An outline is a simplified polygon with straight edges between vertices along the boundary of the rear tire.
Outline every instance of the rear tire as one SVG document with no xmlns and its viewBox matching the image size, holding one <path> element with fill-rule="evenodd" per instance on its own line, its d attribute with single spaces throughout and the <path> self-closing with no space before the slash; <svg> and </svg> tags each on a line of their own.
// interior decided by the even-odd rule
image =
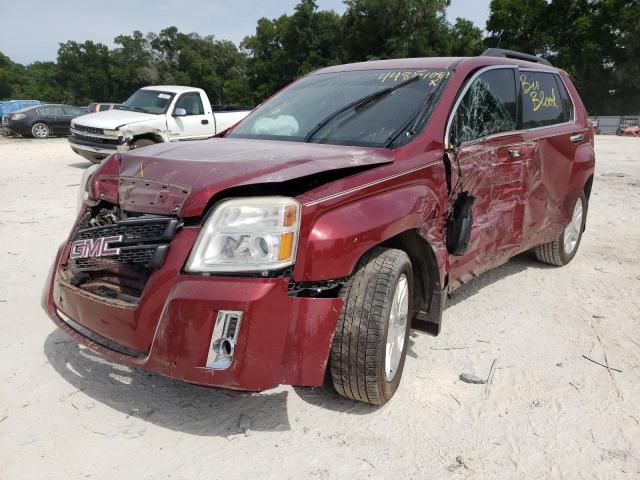
<svg viewBox="0 0 640 480">
<path fill-rule="evenodd" d="M 328 379 L 335 390 L 341 395 L 350 399 L 383 406 L 391 398 L 399 386 L 408 347 L 413 296 L 413 276 L 411 263 L 406 253 L 400 250 L 377 247 L 365 255 L 358 264 L 355 272 L 342 289 L 341 294 L 345 302 L 332 343 L 328 368 Z"/>
<path fill-rule="evenodd" d="M 39 122 L 33 125 L 31 129 L 31 134 L 33 138 L 40 139 L 45 139 L 49 137 L 51 132 L 49 127 L 45 123 Z"/>
<path fill-rule="evenodd" d="M 559 266 L 563 266 L 569 263 L 573 259 L 577 252 L 585 226 L 587 209 L 587 200 L 583 191 L 574 206 L 572 217 L 569 223 L 565 228 L 562 234 L 555 240 L 538 246 L 534 249 L 537 259 L 541 262 L 552 265 Z"/>
</svg>

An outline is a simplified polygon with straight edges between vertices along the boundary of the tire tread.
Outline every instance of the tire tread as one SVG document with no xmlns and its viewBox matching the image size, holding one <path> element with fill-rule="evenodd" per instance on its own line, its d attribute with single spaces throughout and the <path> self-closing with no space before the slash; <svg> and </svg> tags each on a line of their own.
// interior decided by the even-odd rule
<svg viewBox="0 0 640 480">
<path fill-rule="evenodd" d="M 340 316 L 332 344 L 329 359 L 329 376 L 334 389 L 341 395 L 351 399 L 373 404 L 383 404 L 388 400 L 380 387 L 378 360 L 381 336 L 386 334 L 386 320 L 384 316 L 386 301 L 389 297 L 395 272 L 408 258 L 404 252 L 399 250 L 376 247 L 362 257 L 356 267 L 355 273 L 346 282 L 340 294 L 345 301 L 345 305 Z"/>
</svg>

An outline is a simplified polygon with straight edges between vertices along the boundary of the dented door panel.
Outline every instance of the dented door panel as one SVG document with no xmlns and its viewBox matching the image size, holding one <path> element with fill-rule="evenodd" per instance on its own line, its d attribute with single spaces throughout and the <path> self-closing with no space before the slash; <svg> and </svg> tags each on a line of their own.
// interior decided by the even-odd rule
<svg viewBox="0 0 640 480">
<path fill-rule="evenodd" d="M 459 257 L 451 256 L 450 261 L 451 266 L 450 279 L 455 281 L 472 272 L 476 273 L 510 255 L 519 248 L 522 236 L 524 209 L 524 199 L 527 187 L 527 175 L 531 167 L 532 145 L 523 141 L 522 135 L 516 133 L 499 135 L 461 148 L 454 163 L 459 162 L 460 170 L 454 164 L 452 179 L 453 185 L 459 184 L 461 190 L 467 192 L 475 198 L 472 208 L 473 216 L 473 227 L 471 233 L 471 243 L 467 253 Z"/>
</svg>

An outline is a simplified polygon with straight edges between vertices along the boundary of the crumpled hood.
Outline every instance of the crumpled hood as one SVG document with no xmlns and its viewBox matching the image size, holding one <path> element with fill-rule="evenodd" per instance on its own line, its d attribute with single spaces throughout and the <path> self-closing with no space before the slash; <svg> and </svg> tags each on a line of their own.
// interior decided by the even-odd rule
<svg viewBox="0 0 640 480">
<path fill-rule="evenodd" d="M 118 202 L 123 208 L 144 213 L 178 213 L 184 217 L 200 216 L 210 200 L 217 193 L 232 187 L 256 184 L 275 184 L 330 171 L 358 167 L 379 165 L 393 161 L 392 152 L 378 148 L 326 145 L 292 142 L 240 139 L 215 138 L 208 140 L 154 145 L 123 154 L 121 158 L 118 175 Z M 97 170 L 96 180 L 101 176 L 115 180 L 114 166 Z M 103 191 L 101 198 L 108 199 L 112 196 Z"/>
<path fill-rule="evenodd" d="M 114 129 L 127 124 L 146 121 L 153 121 L 159 119 L 164 119 L 164 115 L 158 115 L 148 114 L 140 112 L 127 110 L 117 110 L 115 109 L 102 112 L 98 112 L 84 115 L 74 118 L 72 123 L 75 124 L 94 128 L 109 129 Z"/>
</svg>

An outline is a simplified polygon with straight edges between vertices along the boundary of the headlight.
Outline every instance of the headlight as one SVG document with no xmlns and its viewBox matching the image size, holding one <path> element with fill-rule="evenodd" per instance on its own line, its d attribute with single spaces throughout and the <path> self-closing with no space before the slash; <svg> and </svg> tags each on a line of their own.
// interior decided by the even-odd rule
<svg viewBox="0 0 640 480">
<path fill-rule="evenodd" d="M 10 118 L 12 119 L 10 120 L 20 120 L 24 118 L 25 118 L 26 115 L 21 113 L 14 113 L 16 114 L 12 114 Z"/>
<path fill-rule="evenodd" d="M 227 200 L 218 205 L 206 222 L 187 261 L 186 270 L 190 272 L 228 272 L 276 270 L 292 265 L 295 261 L 300 221 L 300 205 L 294 199 L 285 197 L 258 197 Z"/>
<path fill-rule="evenodd" d="M 104 135 L 117 137 L 118 136 L 120 135 L 120 131 L 116 129 L 117 130 L 110 130 L 104 129 L 103 132 Z"/>
<path fill-rule="evenodd" d="M 93 173 L 98 167 L 100 165 L 92 165 L 85 170 L 82 177 L 79 187 L 77 199 L 77 213 L 79 213 L 84 204 L 91 201 L 90 194 L 90 180 Z"/>
</svg>

